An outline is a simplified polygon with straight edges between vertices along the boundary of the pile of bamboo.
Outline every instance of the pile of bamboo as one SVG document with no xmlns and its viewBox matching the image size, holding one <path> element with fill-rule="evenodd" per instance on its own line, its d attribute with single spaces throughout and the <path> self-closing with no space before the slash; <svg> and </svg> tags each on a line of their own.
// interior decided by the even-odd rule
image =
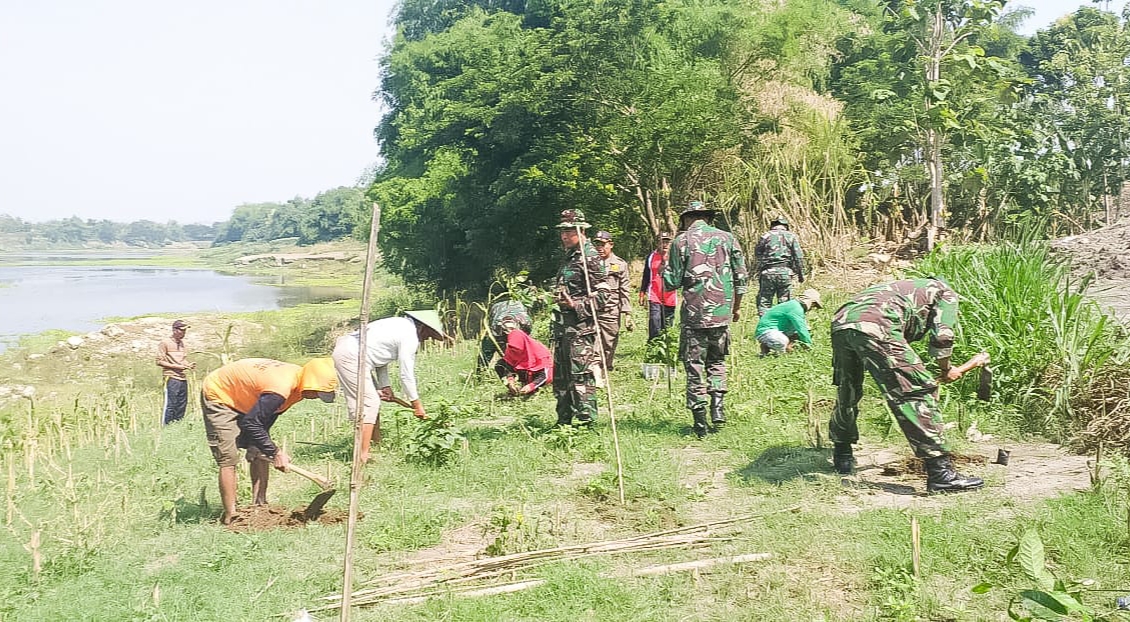
<svg viewBox="0 0 1130 622">
<path fill-rule="evenodd" d="M 767 514 L 758 514 L 699 524 L 617 540 L 599 541 L 466 561 L 409 572 L 402 572 L 385 575 L 363 582 L 363 587 L 352 592 L 350 600 L 352 607 L 382 603 L 402 603 L 419 602 L 435 595 L 454 594 L 473 596 L 512 592 L 542 585 L 544 580 L 534 579 L 484 586 L 485 582 L 506 575 L 513 575 L 549 563 L 596 556 L 676 549 L 694 550 L 704 548 L 713 543 L 731 539 L 717 533 L 733 528 L 741 523 L 763 518 Z M 704 568 L 724 563 L 738 563 L 768 559 L 771 555 L 766 552 L 718 558 L 637 569 L 626 574 L 633 576 L 644 576 Z M 331 603 L 308 611 L 336 609 L 341 605 L 341 593 L 322 597 Z M 772 513 L 798 511 L 798 506 Z"/>
</svg>

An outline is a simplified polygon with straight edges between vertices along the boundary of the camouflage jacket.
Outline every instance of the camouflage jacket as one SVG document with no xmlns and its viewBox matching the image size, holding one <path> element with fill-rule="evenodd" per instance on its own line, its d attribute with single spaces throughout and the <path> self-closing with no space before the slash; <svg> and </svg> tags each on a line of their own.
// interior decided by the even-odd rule
<svg viewBox="0 0 1130 622">
<path fill-rule="evenodd" d="M 664 284 L 667 290 L 683 289 L 683 301 L 680 318 L 683 326 L 691 328 L 708 328 L 728 325 L 731 321 L 735 295 L 742 296 L 746 293 L 748 276 L 743 253 L 737 240 L 732 234 L 709 225 L 700 219 L 675 238 L 669 252 L 668 262 L 663 274 Z"/>
<path fill-rule="evenodd" d="M 557 299 L 563 298 L 566 293 L 573 303 L 573 309 L 559 309 L 554 314 L 554 321 L 568 326 L 580 324 L 595 325 L 595 319 L 592 312 L 593 308 L 601 309 L 610 295 L 607 279 L 607 272 L 599 254 L 586 238 L 575 248 L 568 250 L 565 262 L 558 272 L 555 282 L 554 295 Z M 591 291 L 586 282 L 586 265 L 588 278 L 591 285 Z M 582 263 L 582 252 L 584 259 Z"/>
<path fill-rule="evenodd" d="M 488 313 L 489 328 L 492 334 L 499 336 L 506 335 L 502 325 L 510 320 L 520 327 L 528 327 L 532 323 L 528 311 L 522 302 L 515 300 L 504 300 L 492 304 Z"/>
<path fill-rule="evenodd" d="M 778 225 L 774 227 L 760 238 L 755 248 L 755 255 L 757 263 L 757 269 L 759 273 L 769 268 L 782 267 L 790 268 L 799 278 L 804 276 L 803 256 L 798 237 L 783 226 Z"/>
<path fill-rule="evenodd" d="M 895 281 L 870 287 L 857 294 L 837 310 L 832 319 L 832 331 L 852 329 L 880 339 L 901 338 L 908 342 L 918 341 L 929 333 L 929 355 L 941 360 L 951 356 L 958 322 L 958 295 L 942 282 L 930 278 Z"/>
<path fill-rule="evenodd" d="M 608 296 L 599 312 L 602 317 L 630 313 L 631 307 L 629 266 L 626 261 L 613 253 L 603 262 L 607 272 L 607 282 L 609 286 Z"/>
</svg>

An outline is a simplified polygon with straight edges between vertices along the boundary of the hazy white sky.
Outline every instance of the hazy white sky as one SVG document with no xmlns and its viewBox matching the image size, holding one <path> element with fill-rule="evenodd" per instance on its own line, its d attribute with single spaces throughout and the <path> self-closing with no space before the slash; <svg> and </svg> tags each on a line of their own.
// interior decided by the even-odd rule
<svg viewBox="0 0 1130 622">
<path fill-rule="evenodd" d="M 376 160 L 377 146 L 371 135 L 380 115 L 371 95 L 378 83 L 377 56 L 382 52 L 393 0 L 195 0 L 179 2 L 144 0 L 0 0 L 0 212 L 35 221 L 66 217 L 193 222 L 226 220 L 235 206 L 244 202 L 281 201 L 352 183 Z M 1037 11 L 1024 30 L 1029 33 L 1086 3 L 1075 0 L 1017 0 Z"/>
<path fill-rule="evenodd" d="M 1125 0 L 1119 0 L 1112 2 L 1103 1 L 1097 4 L 1084 0 L 1010 0 L 1006 5 L 1006 11 L 1018 7 L 1024 6 L 1034 9 L 1035 13 L 1033 17 L 1028 19 L 1020 31 L 1024 34 L 1031 35 L 1040 29 L 1045 28 L 1058 18 L 1073 12 L 1081 6 L 1089 6 L 1105 10 L 1120 12 Z"/>
<path fill-rule="evenodd" d="M 380 116 L 371 96 L 378 83 L 378 56 L 382 50 L 393 0 L 195 0 L 179 2 L 144 0 L 0 0 L 0 212 L 36 221 L 75 215 L 84 218 L 194 222 L 225 220 L 238 203 L 285 200 L 352 183 L 376 160 L 377 146 L 371 134 Z"/>
</svg>

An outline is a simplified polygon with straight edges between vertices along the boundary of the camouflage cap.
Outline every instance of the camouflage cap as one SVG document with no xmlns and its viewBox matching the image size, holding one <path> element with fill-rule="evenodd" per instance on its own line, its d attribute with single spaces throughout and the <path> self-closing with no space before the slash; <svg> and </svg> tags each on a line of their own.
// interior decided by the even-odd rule
<svg viewBox="0 0 1130 622">
<path fill-rule="evenodd" d="M 668 240 L 668 241 L 672 239 L 672 235 L 668 232 L 664 231 L 659 234 L 659 239 L 662 240 Z"/>
<path fill-rule="evenodd" d="M 599 243 L 609 242 L 613 242 L 613 237 L 611 233 L 607 231 L 602 230 L 597 232 L 593 238 L 594 243 L 601 242 Z"/>
<path fill-rule="evenodd" d="M 697 214 L 712 215 L 716 213 L 716 210 L 711 208 L 707 208 L 702 201 L 694 200 L 696 201 L 690 201 L 688 205 L 680 214 L 680 218 L 692 214 Z"/>
<path fill-rule="evenodd" d="M 791 227 L 789 221 L 785 216 L 777 216 L 770 222 L 770 226 L 781 225 L 787 228 Z"/>
<path fill-rule="evenodd" d="M 585 230 L 591 226 L 586 220 L 585 215 L 581 209 L 568 209 L 561 212 L 561 222 L 555 227 L 561 229 L 574 228 L 578 227 Z"/>
</svg>

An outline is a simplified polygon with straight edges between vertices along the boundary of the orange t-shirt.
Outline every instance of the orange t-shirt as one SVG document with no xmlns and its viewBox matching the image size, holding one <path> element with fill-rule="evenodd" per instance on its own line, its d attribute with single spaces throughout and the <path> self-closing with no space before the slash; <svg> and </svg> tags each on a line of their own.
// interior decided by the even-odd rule
<svg viewBox="0 0 1130 622">
<path fill-rule="evenodd" d="M 301 380 L 303 367 L 270 359 L 252 358 L 239 360 L 228 364 L 208 374 L 202 384 L 203 394 L 208 400 L 224 404 L 243 414 L 248 413 L 255 405 L 263 393 L 270 392 L 284 397 L 285 401 L 276 413 L 281 413 L 302 399 Z"/>
</svg>

